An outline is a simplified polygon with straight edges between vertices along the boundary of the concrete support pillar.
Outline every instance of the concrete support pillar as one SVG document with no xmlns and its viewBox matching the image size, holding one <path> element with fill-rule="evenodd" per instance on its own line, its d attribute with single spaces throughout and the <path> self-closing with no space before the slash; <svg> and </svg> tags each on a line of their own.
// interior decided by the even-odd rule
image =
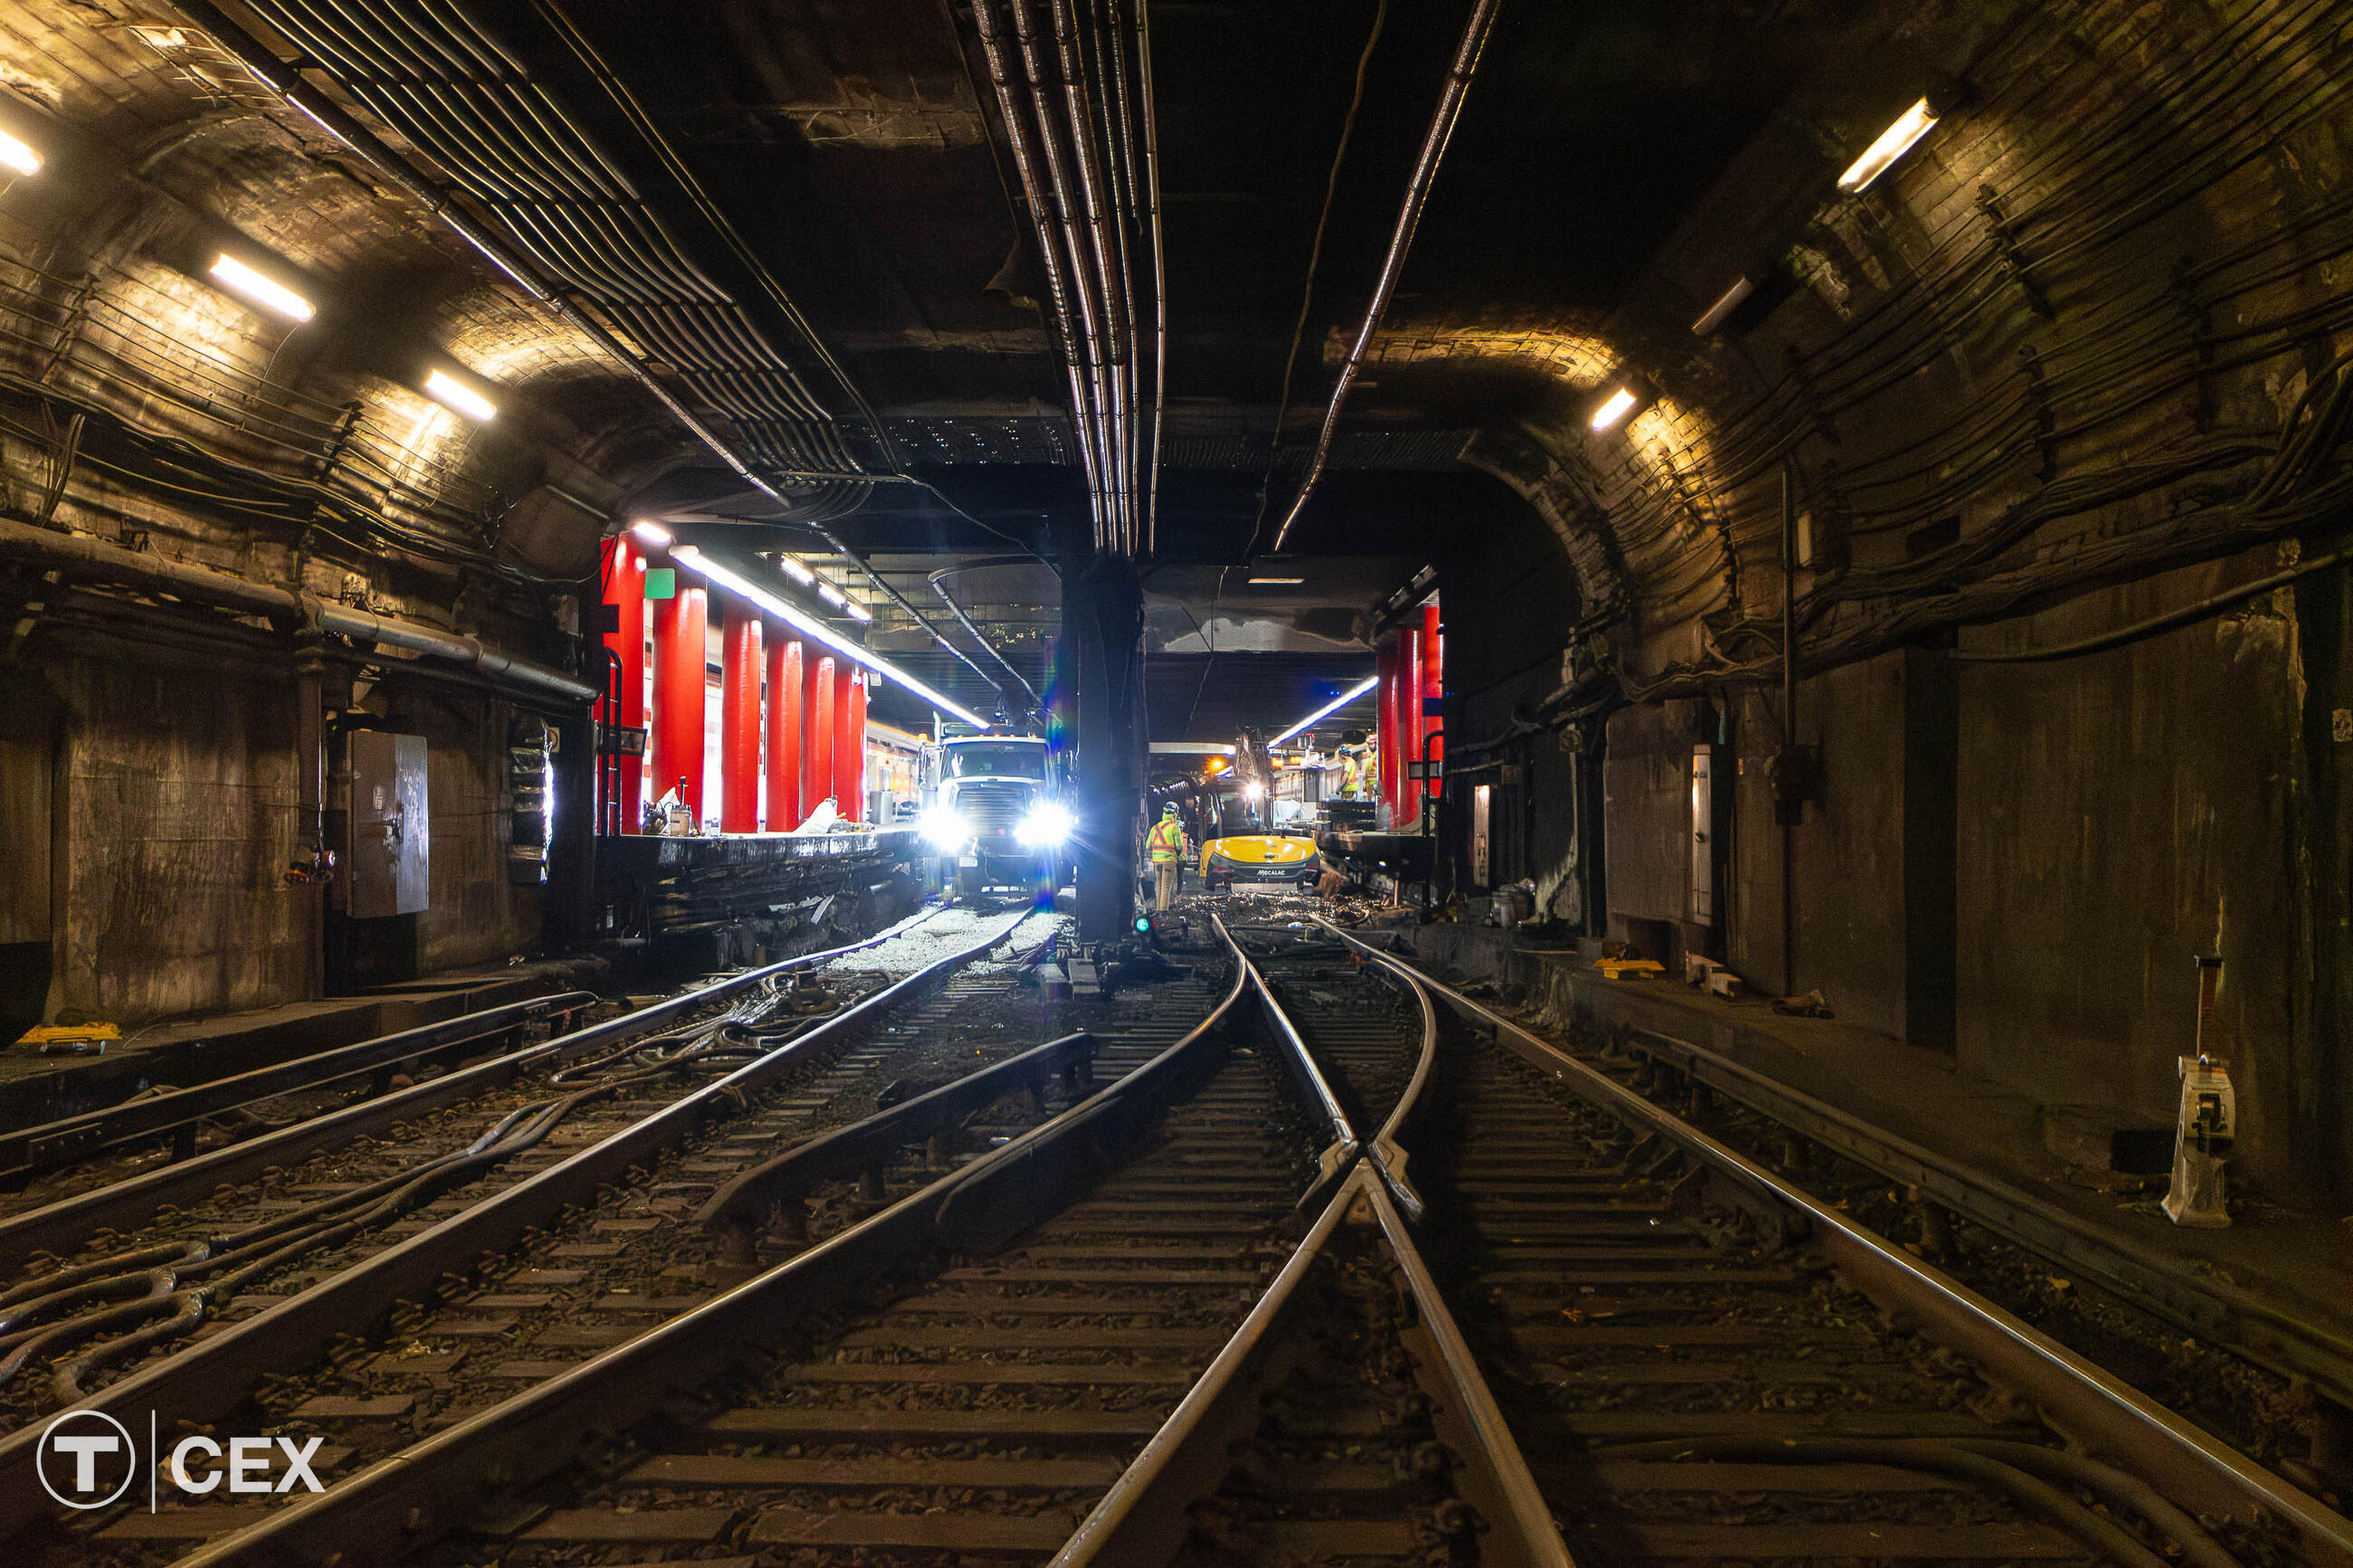
<svg viewBox="0 0 2353 1568">
<path fill-rule="evenodd" d="M 805 763 L 804 815 L 818 808 L 835 790 L 836 658 L 824 654 L 806 662 L 807 679 L 804 710 Z"/>
<path fill-rule="evenodd" d="M 707 589 L 688 584 L 681 574 L 673 598 L 651 600 L 654 673 L 650 792 L 657 800 L 684 780 L 683 798 L 698 823 L 702 820 L 705 753 Z"/>
<path fill-rule="evenodd" d="M 762 631 L 760 615 L 746 602 L 723 595 L 721 738 L 722 830 L 730 833 L 754 833 L 759 829 L 759 794 L 762 770 L 761 731 Z"/>
<path fill-rule="evenodd" d="M 1421 607 L 1421 734 L 1434 737 L 1447 722 L 1447 683 L 1445 679 L 1445 640 L 1438 630 L 1438 606 L 1424 604 Z M 1443 737 L 1428 742 L 1430 762 L 1444 762 L 1448 745 Z M 1435 778 L 1422 786 L 1435 800 L 1446 794 Z"/>
<path fill-rule="evenodd" d="M 836 794 L 842 816 L 853 821 L 864 821 L 865 734 L 870 674 L 862 668 L 853 668 L 839 684 L 836 703 Z"/>
<path fill-rule="evenodd" d="M 805 685 L 803 643 L 782 637 L 777 628 L 771 627 L 766 644 L 766 689 L 767 724 L 765 828 L 770 832 L 787 832 L 799 826 L 804 816 L 802 783 Z"/>
<path fill-rule="evenodd" d="M 647 610 L 644 590 L 645 559 L 626 533 L 606 542 L 603 602 L 615 607 L 617 628 L 605 635 L 604 641 L 619 663 L 619 700 L 616 712 L 606 717 L 606 723 L 632 730 L 645 726 L 645 649 Z M 643 825 L 643 756 L 625 755 L 617 759 L 617 823 L 611 824 L 623 833 L 639 833 Z"/>
<path fill-rule="evenodd" d="M 1061 660 L 1071 689 L 1066 703 L 1074 705 L 1080 791 L 1076 847 L 1080 939 L 1090 943 L 1126 935 L 1134 911 L 1145 739 L 1141 730 L 1142 647 L 1141 595 L 1132 561 L 1099 556 L 1064 572 Z M 1085 560 L 1085 542 L 1065 539 L 1064 562 Z"/>
</svg>

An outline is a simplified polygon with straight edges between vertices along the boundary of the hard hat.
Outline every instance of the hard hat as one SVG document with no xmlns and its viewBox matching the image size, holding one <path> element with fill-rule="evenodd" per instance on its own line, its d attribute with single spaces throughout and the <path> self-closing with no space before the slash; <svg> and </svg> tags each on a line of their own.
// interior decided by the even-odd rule
<svg viewBox="0 0 2353 1568">
<path fill-rule="evenodd" d="M 1178 808 L 1174 803 L 1164 805 L 1163 817 L 1175 817 L 1178 816 Z"/>
</svg>

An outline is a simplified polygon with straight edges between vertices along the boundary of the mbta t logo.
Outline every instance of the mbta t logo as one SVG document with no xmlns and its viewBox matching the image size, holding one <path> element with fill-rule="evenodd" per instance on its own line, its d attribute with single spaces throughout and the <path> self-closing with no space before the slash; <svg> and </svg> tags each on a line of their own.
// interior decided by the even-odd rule
<svg viewBox="0 0 2353 1568">
<path fill-rule="evenodd" d="M 223 1487 L 234 1493 L 285 1493 L 300 1484 L 315 1492 L 323 1489 L 310 1466 L 323 1440 L 314 1436 L 300 1443 L 286 1437 L 237 1436 L 223 1444 L 201 1435 L 184 1437 L 164 1459 L 156 1440 L 154 1415 L 150 1412 L 147 1462 L 142 1464 L 137 1444 L 122 1423 L 104 1411 L 77 1410 L 59 1415 L 45 1428 L 37 1455 L 37 1473 L 45 1489 L 61 1505 L 80 1510 L 108 1507 L 121 1499 L 145 1472 L 152 1512 L 157 1502 L 158 1473 L 182 1493 L 203 1496 Z"/>
</svg>

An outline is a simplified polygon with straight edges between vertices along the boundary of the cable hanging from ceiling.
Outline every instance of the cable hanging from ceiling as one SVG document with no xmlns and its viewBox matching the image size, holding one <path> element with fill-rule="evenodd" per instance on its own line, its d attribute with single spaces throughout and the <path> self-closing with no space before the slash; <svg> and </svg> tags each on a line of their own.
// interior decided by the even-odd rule
<svg viewBox="0 0 2353 1568">
<path fill-rule="evenodd" d="M 252 0 L 251 10 L 301 51 L 299 65 L 257 55 L 261 46 L 204 0 L 183 8 L 250 69 L 347 141 L 332 101 L 314 106 L 295 72 L 318 72 L 409 142 L 501 230 L 503 243 L 488 244 L 440 198 L 434 205 L 517 282 L 571 314 L 593 308 L 600 339 L 645 379 L 658 374 L 740 431 L 742 455 L 696 418 L 689 426 L 723 458 L 765 489 L 778 480 L 801 482 L 776 496 L 797 514 L 843 515 L 863 499 L 863 458 L 794 360 L 774 343 L 746 310 L 688 256 L 654 209 L 571 116 L 491 35 L 456 6 L 353 7 L 314 0 Z"/>
<path fill-rule="evenodd" d="M 1166 328 L 1162 304 L 1156 163 L 1150 127 L 1138 128 L 1152 104 L 1147 35 L 1140 0 L 976 0 L 970 12 L 1035 236 L 1046 285 L 1049 321 L 1062 351 L 1098 551 L 1133 556 L 1151 538 Z M 1155 323 L 1149 350 L 1139 329 L 1140 300 Z M 1153 358 L 1153 397 L 1144 395 L 1143 360 Z"/>
</svg>

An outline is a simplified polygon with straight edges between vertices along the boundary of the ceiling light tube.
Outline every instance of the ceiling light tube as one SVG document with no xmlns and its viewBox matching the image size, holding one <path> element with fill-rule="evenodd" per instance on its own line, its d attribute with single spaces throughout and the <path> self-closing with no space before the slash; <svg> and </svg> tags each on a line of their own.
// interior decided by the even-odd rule
<svg viewBox="0 0 2353 1568">
<path fill-rule="evenodd" d="M 987 729 L 988 721 L 863 647 L 830 629 L 820 621 L 725 566 L 706 558 L 691 545 L 675 548 L 673 557 L 711 581 L 744 597 L 801 633 L 902 687 L 955 719 L 980 729 Z"/>
<path fill-rule="evenodd" d="M 0 166 L 26 176 L 37 174 L 43 165 L 43 159 L 32 146 L 13 135 L 0 131 Z"/>
<path fill-rule="evenodd" d="M 629 532 L 641 544 L 657 548 L 668 546 L 673 543 L 674 537 L 670 531 L 650 521 L 640 521 L 630 525 Z"/>
<path fill-rule="evenodd" d="M 863 605 L 854 601 L 846 600 L 843 608 L 851 618 L 861 623 L 871 623 L 873 618 L 871 612 Z"/>
<path fill-rule="evenodd" d="M 444 405 L 466 416 L 480 422 L 490 422 L 497 414 L 497 406 L 480 393 L 437 368 L 429 373 L 425 388 L 427 394 Z"/>
<path fill-rule="evenodd" d="M 1276 736 L 1268 742 L 1270 746 L 1279 744 L 1307 730 L 1340 709 L 1373 691 L 1378 681 L 1378 676 L 1367 678 L 1357 685 Z"/>
<path fill-rule="evenodd" d="M 1636 394 L 1628 387 L 1619 386 L 1596 410 L 1589 419 L 1590 428 L 1598 433 L 1609 430 L 1621 422 L 1639 402 Z"/>
<path fill-rule="evenodd" d="M 310 321 L 315 313 L 313 305 L 300 294 L 225 253 L 220 253 L 208 270 L 211 277 L 224 288 L 281 316 L 299 322 Z"/>
<path fill-rule="evenodd" d="M 839 607 L 847 605 L 847 599 L 840 590 L 831 584 L 825 582 L 819 582 L 816 584 L 818 595 L 826 603 Z"/>
<path fill-rule="evenodd" d="M 1245 580 L 1249 585 L 1302 585 L 1305 580 L 1303 576 L 1253 576 Z"/>
<path fill-rule="evenodd" d="M 1938 121 L 1925 96 L 1891 124 L 1838 179 L 1838 189 L 1850 194 L 1858 194 L 1865 189 L 1925 136 Z"/>
<path fill-rule="evenodd" d="M 1743 303 L 1753 294 L 1756 286 L 1746 276 L 1741 276 L 1692 325 L 1693 335 L 1704 337 L 1713 332 Z"/>
<path fill-rule="evenodd" d="M 816 581 L 815 574 L 797 559 L 788 555 L 779 555 L 778 562 L 780 568 L 790 577 L 803 586 L 813 585 Z"/>
</svg>

